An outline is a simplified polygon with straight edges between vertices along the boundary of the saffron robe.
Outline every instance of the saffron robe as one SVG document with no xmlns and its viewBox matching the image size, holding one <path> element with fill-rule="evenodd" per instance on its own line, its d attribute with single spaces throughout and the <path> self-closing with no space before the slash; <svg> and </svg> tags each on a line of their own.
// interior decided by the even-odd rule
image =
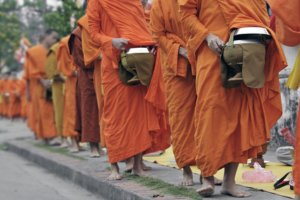
<svg viewBox="0 0 300 200">
<path fill-rule="evenodd" d="M 227 0 L 179 0 L 182 22 L 188 38 L 187 46 L 189 59 L 192 65 L 192 70 L 196 77 L 196 88 L 197 98 L 195 112 L 195 124 L 196 130 L 195 134 L 196 152 L 196 163 L 201 172 L 204 177 L 213 176 L 220 168 L 229 163 L 246 163 L 249 158 L 253 158 L 262 152 L 262 146 L 270 139 L 270 130 L 282 114 L 282 110 L 280 94 L 278 73 L 287 65 L 282 49 L 274 33 L 269 27 L 269 18 L 266 9 L 265 1 Z M 231 29 L 252 26 L 267 28 L 274 38 L 267 47 L 265 70 L 266 83 L 262 89 L 252 89 L 242 85 L 241 87 L 233 89 L 226 89 L 222 86 L 220 76 L 221 72 L 219 56 L 209 48 L 205 39 L 209 32 L 216 35 L 226 42 L 229 37 Z"/>
<path fill-rule="evenodd" d="M 181 168 L 185 166 L 195 164 L 195 160 L 196 156 L 194 138 L 195 129 L 193 121 L 196 98 L 195 81 L 194 75 L 192 77 L 190 66 L 185 58 L 179 55 L 179 48 L 182 47 L 186 48 L 186 41 L 184 37 L 183 29 L 179 13 L 179 7 L 176 0 L 157 0 L 153 2 L 150 17 L 150 27 L 154 39 L 158 41 L 161 54 L 162 69 L 164 77 L 169 115 L 169 122 L 171 130 L 171 141 L 177 165 Z"/>
<path fill-rule="evenodd" d="M 103 113 L 105 143 L 108 150 L 109 162 L 114 163 L 124 160 L 140 153 L 157 151 L 166 149 L 170 144 L 169 133 L 167 129 L 165 116 L 158 107 L 152 106 L 156 103 L 156 106 L 165 102 L 150 102 L 145 99 L 147 92 L 147 88 L 143 86 L 136 86 L 130 87 L 123 84 L 119 79 L 117 70 L 120 52 L 112 46 L 112 39 L 121 37 L 129 39 L 129 43 L 128 47 L 135 46 L 154 45 L 155 43 L 152 39 L 148 29 L 141 3 L 139 0 L 127 1 L 123 0 L 119 1 L 107 1 L 93 0 L 89 2 L 87 14 L 88 16 L 90 35 L 94 42 L 101 46 L 102 58 L 101 69 L 104 98 Z M 153 82 L 153 78 L 149 87 L 157 90 L 151 84 L 155 84 L 159 86 L 157 82 Z M 148 95 L 149 99 L 152 96 Z"/>
</svg>

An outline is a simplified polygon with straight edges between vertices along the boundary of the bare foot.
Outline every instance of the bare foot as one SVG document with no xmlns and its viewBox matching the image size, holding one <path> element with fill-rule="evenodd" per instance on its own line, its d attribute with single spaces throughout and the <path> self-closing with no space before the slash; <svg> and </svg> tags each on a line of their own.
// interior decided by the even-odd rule
<svg viewBox="0 0 300 200">
<path fill-rule="evenodd" d="M 214 178 L 214 185 L 217 186 L 221 186 L 223 182 L 223 181 L 215 177 Z M 200 184 L 203 184 L 203 178 L 201 174 L 200 177 Z"/>
<path fill-rule="evenodd" d="M 99 148 L 99 152 L 100 156 L 105 156 L 106 155 L 105 151 L 101 148 L 100 150 Z"/>
<path fill-rule="evenodd" d="M 193 180 L 193 174 L 191 169 L 190 166 L 185 166 L 183 169 L 183 179 L 181 185 L 184 186 L 190 186 L 194 185 Z"/>
<path fill-rule="evenodd" d="M 61 148 L 65 148 L 69 147 L 69 144 L 67 140 L 65 139 L 63 139 L 61 144 L 60 147 Z"/>
<path fill-rule="evenodd" d="M 90 157 L 93 158 L 99 158 L 100 156 L 99 152 L 97 151 L 91 151 Z"/>
<path fill-rule="evenodd" d="M 239 189 L 238 189 L 236 185 L 234 185 L 230 187 L 228 187 L 224 185 L 221 191 L 221 194 L 230 196 L 238 198 L 244 198 L 249 197 L 252 195 L 249 192 L 243 191 Z"/>
<path fill-rule="evenodd" d="M 107 180 L 112 181 L 117 180 L 121 180 L 122 178 L 122 177 L 119 172 L 119 167 L 117 163 L 113 163 L 112 165 L 111 163 L 111 173 L 109 177 L 108 176 Z"/>
<path fill-rule="evenodd" d="M 90 155 L 91 158 L 99 158 L 100 157 L 99 148 L 98 144 L 92 143 L 90 143 L 91 154 Z"/>
<path fill-rule="evenodd" d="M 71 145 L 69 149 L 71 153 L 78 153 L 80 151 L 80 147 L 76 139 L 75 138 L 71 138 Z"/>
<path fill-rule="evenodd" d="M 204 197 L 209 197 L 213 195 L 214 191 L 214 177 L 212 176 L 210 177 L 203 177 L 203 184 L 197 191 L 198 194 Z"/>
<path fill-rule="evenodd" d="M 132 170 L 132 174 L 134 175 L 141 176 L 145 176 L 145 171 L 143 169 L 141 160 L 142 158 L 142 154 L 137 154 L 139 155 L 134 156 L 134 164 Z"/>
<path fill-rule="evenodd" d="M 223 181 L 215 177 L 214 178 L 214 185 L 217 186 L 221 186 L 223 183 Z"/>
<path fill-rule="evenodd" d="M 134 157 L 130 158 L 125 161 L 126 164 L 125 173 L 131 173 L 134 165 Z"/>
</svg>

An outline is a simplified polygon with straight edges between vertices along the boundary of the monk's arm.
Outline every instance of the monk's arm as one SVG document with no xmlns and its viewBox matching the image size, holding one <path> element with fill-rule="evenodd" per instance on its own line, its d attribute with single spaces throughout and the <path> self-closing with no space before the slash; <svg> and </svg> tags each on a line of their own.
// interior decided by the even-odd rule
<svg viewBox="0 0 300 200">
<path fill-rule="evenodd" d="M 107 48 L 111 48 L 112 44 L 112 40 L 113 38 L 106 35 L 102 32 L 101 23 L 101 19 L 100 12 L 101 8 L 99 4 L 99 0 L 90 0 L 88 4 L 87 13 L 88 19 L 88 23 L 90 35 L 92 40 L 99 45 L 104 49 Z"/>
<path fill-rule="evenodd" d="M 199 20 L 197 15 L 199 15 L 200 8 L 199 4 L 201 3 L 197 2 L 202 0 L 178 0 L 178 1 L 180 8 L 181 22 L 183 25 L 186 36 L 186 38 L 189 38 L 187 44 L 189 55 L 190 60 L 195 61 L 196 53 L 200 46 L 205 40 L 206 38 L 209 34 L 208 30 Z"/>
<path fill-rule="evenodd" d="M 152 34 L 154 40 L 159 43 L 159 45 L 162 50 L 163 51 L 167 53 L 171 49 L 177 49 L 177 53 L 178 51 L 180 46 L 181 45 L 172 39 L 167 37 L 167 35 L 165 25 L 165 20 L 163 17 L 162 10 L 160 4 L 160 0 L 157 0 L 153 2 L 151 11 L 150 16 L 150 26 Z"/>
</svg>

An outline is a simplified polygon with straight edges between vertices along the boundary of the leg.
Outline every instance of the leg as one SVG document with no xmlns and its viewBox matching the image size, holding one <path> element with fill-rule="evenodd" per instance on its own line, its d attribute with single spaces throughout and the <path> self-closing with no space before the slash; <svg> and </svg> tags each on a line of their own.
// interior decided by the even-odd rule
<svg viewBox="0 0 300 200">
<path fill-rule="evenodd" d="M 237 187 L 235 181 L 236 172 L 238 168 L 239 163 L 230 163 L 225 166 L 224 179 L 223 186 L 221 192 L 222 194 L 231 196 L 233 197 L 242 198 L 251 196 L 251 194 L 244 191 L 240 191 Z"/>
<path fill-rule="evenodd" d="M 70 152 L 73 153 L 78 153 L 80 150 L 79 144 L 77 140 L 73 137 L 71 137 L 71 143 Z"/>
<path fill-rule="evenodd" d="M 122 177 L 119 172 L 119 168 L 118 163 L 112 163 L 111 166 L 111 173 L 109 177 L 108 176 L 108 180 L 112 181 L 115 180 L 121 180 L 122 178 Z"/>
<path fill-rule="evenodd" d="M 139 176 L 143 176 L 144 174 L 144 172 L 141 161 L 142 157 L 142 153 L 135 155 L 134 158 L 134 163 L 132 171 L 133 174 Z"/>
<path fill-rule="evenodd" d="M 197 190 L 197 193 L 202 196 L 205 197 L 209 197 L 213 195 L 214 191 L 214 177 L 212 176 L 208 177 L 203 177 L 203 179 L 202 177 L 203 183 L 200 189 Z"/>
<path fill-rule="evenodd" d="M 217 186 L 221 186 L 223 182 L 223 181 L 215 177 L 214 178 L 214 185 Z M 200 177 L 200 184 L 203 184 L 203 178 L 201 174 Z"/>
<path fill-rule="evenodd" d="M 144 162 L 143 159 L 143 157 L 141 157 L 141 161 L 140 161 L 142 165 L 142 169 L 145 171 L 149 171 L 152 170 L 152 167 L 147 166 Z"/>
<path fill-rule="evenodd" d="M 190 186 L 194 185 L 193 180 L 193 174 L 191 169 L 189 165 L 188 165 L 184 167 L 183 168 L 183 180 L 181 184 L 183 186 Z"/>
<path fill-rule="evenodd" d="M 134 166 L 134 157 L 132 157 L 130 158 L 125 161 L 126 165 L 125 173 L 126 172 L 127 173 L 131 173 Z"/>
<path fill-rule="evenodd" d="M 91 142 L 89 143 L 90 145 L 91 154 L 90 157 L 95 158 L 96 158 L 100 157 L 99 150 L 99 145 L 100 144 Z"/>
<path fill-rule="evenodd" d="M 63 137 L 61 137 L 61 143 L 60 147 L 62 148 L 66 148 L 70 146 L 69 145 L 67 138 Z"/>
</svg>

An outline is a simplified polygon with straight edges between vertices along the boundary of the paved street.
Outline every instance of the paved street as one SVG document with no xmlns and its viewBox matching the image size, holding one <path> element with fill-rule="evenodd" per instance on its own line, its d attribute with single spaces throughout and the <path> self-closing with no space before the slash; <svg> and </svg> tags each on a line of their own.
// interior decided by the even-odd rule
<svg viewBox="0 0 300 200">
<path fill-rule="evenodd" d="M 7 151 L 0 151 L 0 175 L 1 179 L 0 184 L 0 200 L 36 200 L 85 200 L 103 199 L 96 196 L 76 185 L 70 181 L 74 179 L 64 180 L 44 169 L 14 154 Z M 41 153 L 47 158 L 51 158 L 63 164 L 74 166 L 78 171 L 86 172 L 96 179 L 106 184 L 105 180 L 109 173 L 108 169 L 109 165 L 105 156 L 98 159 L 90 159 L 88 151 L 84 151 L 76 155 L 85 158 L 83 162 L 77 159 L 74 162 L 69 156 L 67 160 L 63 159 L 59 159 L 61 155 L 47 152 L 48 154 Z M 0 144 L 12 140 L 19 140 L 19 144 L 26 143 L 35 148 L 32 144 L 34 142 L 32 134 L 26 126 L 25 122 L 19 121 L 12 122 L 6 119 L 0 119 Z M 177 185 L 181 180 L 181 171 L 175 169 L 162 166 L 152 163 L 146 163 L 154 169 L 147 174 L 151 177 L 162 180 L 173 185 Z M 124 187 L 121 189 L 128 190 L 135 189 L 139 195 L 150 194 L 150 196 L 156 192 L 132 183 L 129 183 L 127 179 L 119 182 L 112 182 L 117 187 Z M 252 197 L 245 199 L 276 200 L 287 200 L 287 198 L 261 191 L 243 188 L 252 192 Z M 232 200 L 236 198 L 218 195 L 221 187 L 216 187 L 216 196 L 207 199 L 214 200 L 225 199 Z M 265 158 L 270 161 L 275 161 L 274 153 L 269 152 Z M 124 171 L 124 164 L 120 164 L 121 170 Z M 200 186 L 196 184 L 193 188 L 197 189 Z M 199 175 L 195 175 L 195 180 L 199 179 Z M 101 190 L 98 186 L 97 192 Z M 24 137 L 28 139 L 20 140 Z M 82 163 L 74 165 L 75 163 Z"/>
<path fill-rule="evenodd" d="M 0 151 L 0 198 L 2 200 L 97 200 L 104 200 L 104 199 L 96 196 L 74 184 L 66 180 L 61 179 L 45 170 L 27 161 L 12 153 L 5 151 Z M 24 125 L 26 124 L 20 122 L 12 123 L 7 120 L 0 120 L 0 144 L 8 140 L 20 137 L 29 136 L 32 135 Z"/>
</svg>

